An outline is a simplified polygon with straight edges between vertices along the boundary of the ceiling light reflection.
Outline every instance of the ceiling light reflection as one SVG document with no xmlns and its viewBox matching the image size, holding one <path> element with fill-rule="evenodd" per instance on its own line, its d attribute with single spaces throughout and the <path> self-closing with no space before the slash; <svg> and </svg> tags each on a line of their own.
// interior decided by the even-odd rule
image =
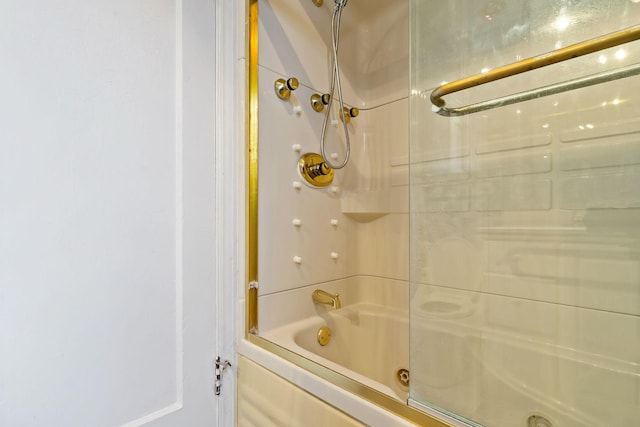
<svg viewBox="0 0 640 427">
<path fill-rule="evenodd" d="M 554 23 L 554 26 L 560 31 L 564 31 L 570 25 L 571 21 L 567 16 L 559 16 Z"/>
</svg>

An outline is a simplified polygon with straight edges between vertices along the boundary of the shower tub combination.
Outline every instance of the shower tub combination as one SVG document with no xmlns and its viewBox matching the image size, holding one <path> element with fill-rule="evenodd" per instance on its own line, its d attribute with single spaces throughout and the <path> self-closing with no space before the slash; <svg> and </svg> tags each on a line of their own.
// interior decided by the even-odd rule
<svg viewBox="0 0 640 427">
<path fill-rule="evenodd" d="M 524 8 L 516 2 L 502 2 L 444 3 L 434 7 L 411 0 L 416 17 L 391 12 L 391 1 L 351 2 L 348 10 L 373 19 L 369 29 L 386 29 L 380 38 L 350 28 L 342 42 L 359 54 L 375 56 L 360 70 L 359 55 L 342 55 L 359 86 L 369 77 L 374 85 L 401 87 L 381 96 L 377 87 L 361 91 L 375 99 L 359 99 L 359 87 L 344 83 L 345 94 L 367 115 L 348 124 L 345 110 L 331 119 L 344 134 L 346 152 L 331 147 L 342 164 L 335 167 L 335 181 L 326 189 L 304 186 L 300 175 L 282 165 L 304 153 L 324 153 L 325 128 L 330 130 L 333 142 L 340 141 L 328 127 L 329 107 L 323 117 L 304 109 L 320 88 L 339 86 L 335 58 L 325 33 L 330 14 L 305 0 L 260 0 L 262 25 L 260 84 L 266 88 L 260 95 L 261 168 L 260 209 L 252 198 L 249 211 L 261 218 L 261 254 L 253 243 L 248 299 L 248 333 L 284 349 L 290 362 L 301 356 L 391 399 L 390 412 L 396 404 L 418 409 L 454 425 L 577 427 L 604 425 L 637 425 L 640 420 L 640 353 L 637 349 L 638 312 L 631 301 L 638 301 L 638 221 L 630 219 L 612 231 L 589 222 L 595 211 L 608 220 L 627 207 L 631 218 L 640 206 L 633 180 L 639 173 L 637 128 L 607 135 L 607 127 L 619 129 L 638 114 L 632 99 L 618 99 L 611 91 L 612 81 L 640 74 L 639 63 L 583 76 L 589 55 L 600 54 L 597 64 L 613 63 L 611 47 L 640 38 L 640 27 L 586 43 L 579 32 L 555 43 L 560 30 L 554 16 L 532 13 L 531 28 L 519 25 Z M 511 85 L 503 76 L 545 66 L 550 56 L 562 61 L 582 55 L 582 59 L 556 66 L 546 77 L 551 85 L 524 91 L 488 101 L 457 107 L 448 105 L 442 97 L 465 100 L 463 92 L 483 80 L 492 81 L 507 95 L 536 72 Z M 406 80 L 394 67 L 402 62 L 392 36 L 394 16 L 410 22 L 428 41 L 415 43 L 411 65 L 434 68 L 412 69 L 412 96 L 406 97 Z M 585 13 L 602 35 L 629 26 L 640 7 L 619 0 L 621 11 L 604 20 L 577 5 L 562 10 Z M 464 9 L 463 18 L 504 45 L 504 58 L 470 31 L 458 32 L 454 25 L 435 33 L 426 28 Z M 292 73 L 304 82 L 291 98 L 275 100 L 270 86 Z M 457 64 L 444 71 L 438 57 L 469 58 L 465 68 L 482 74 L 456 81 Z M 489 34 L 490 21 L 527 33 L 504 40 Z M 410 138 L 401 130 L 410 120 L 414 138 L 400 153 L 388 148 L 371 156 L 371 151 Z M 311 294 L 318 289 L 340 296 L 341 305 L 314 301 Z M 555 53 L 504 65 L 524 51 L 543 52 L 556 45 Z M 598 92 L 591 87 L 559 99 L 544 97 L 602 83 Z M 638 49 L 632 46 L 616 59 L 629 62 Z M 341 170 L 349 158 L 349 131 L 355 149 L 348 166 Z M 557 73 L 582 76 L 558 83 Z M 475 89 L 491 98 L 495 85 Z M 324 51 L 335 61 L 325 65 L 326 56 L 302 53 Z M 376 265 L 382 259 L 398 264 L 386 269 Z M 474 63 L 485 54 L 497 64 Z M 518 44 L 531 31 L 532 46 Z M 570 114 L 581 98 L 586 107 Z M 369 200 L 380 193 L 387 198 L 379 203 Z M 346 3 L 325 1 L 325 8 Z M 261 280 L 258 296 L 257 258 Z M 551 2 L 540 10 L 555 10 Z M 372 173 L 386 175 L 377 182 Z M 366 66 L 380 66 L 374 73 Z"/>
</svg>

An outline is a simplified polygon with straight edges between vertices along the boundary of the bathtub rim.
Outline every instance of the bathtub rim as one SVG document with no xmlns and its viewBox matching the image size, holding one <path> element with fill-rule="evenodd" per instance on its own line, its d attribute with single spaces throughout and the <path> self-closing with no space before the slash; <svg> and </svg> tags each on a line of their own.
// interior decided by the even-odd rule
<svg viewBox="0 0 640 427">
<path fill-rule="evenodd" d="M 253 345 L 283 360 L 292 364 L 306 372 L 329 383 L 378 407 L 389 413 L 406 421 L 425 427 L 465 427 L 470 425 L 453 419 L 442 413 L 429 414 L 413 407 L 379 391 L 320 364 L 297 353 L 272 342 L 267 339 L 255 334 L 249 334 L 244 342 L 241 342 L 241 347 L 250 350 L 242 344 L 246 342 L 249 346 Z M 246 356 L 255 361 L 261 363 L 250 355 L 251 351 L 247 351 Z M 328 403 L 341 409 L 341 406 L 323 398 Z M 359 419 L 359 415 L 346 412 Z M 293 384 L 300 384 L 294 380 Z M 278 369 L 275 373 L 280 374 Z M 368 420 L 360 419 L 366 422 Z"/>
</svg>

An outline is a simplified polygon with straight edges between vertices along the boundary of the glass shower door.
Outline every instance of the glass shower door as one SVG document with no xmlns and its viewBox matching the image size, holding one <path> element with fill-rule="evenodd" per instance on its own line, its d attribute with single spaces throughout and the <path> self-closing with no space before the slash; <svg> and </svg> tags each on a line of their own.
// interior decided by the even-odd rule
<svg viewBox="0 0 640 427">
<path fill-rule="evenodd" d="M 444 117 L 435 113 L 429 96 L 434 87 L 626 28 L 640 22 L 640 2 L 625 0 L 596 1 L 506 0 L 432 2 L 411 0 L 410 203 L 410 270 L 411 292 L 410 339 L 410 404 L 428 411 L 435 409 L 473 425 L 500 426 L 640 426 L 640 75 L 458 117 Z M 640 42 L 635 41 L 446 96 L 447 105 L 466 105 L 597 73 L 612 71 L 640 62 Z"/>
</svg>

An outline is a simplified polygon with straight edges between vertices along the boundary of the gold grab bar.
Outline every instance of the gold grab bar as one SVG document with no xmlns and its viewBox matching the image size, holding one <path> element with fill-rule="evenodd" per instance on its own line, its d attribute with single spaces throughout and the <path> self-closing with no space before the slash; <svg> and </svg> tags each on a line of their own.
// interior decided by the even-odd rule
<svg viewBox="0 0 640 427">
<path fill-rule="evenodd" d="M 497 68 L 488 72 L 471 76 L 442 85 L 433 90 L 430 97 L 435 112 L 443 116 L 460 116 L 555 94 L 631 76 L 640 74 L 640 63 L 625 67 L 562 82 L 543 87 L 461 107 L 447 107 L 442 97 L 446 95 L 550 65 L 640 39 L 640 24 L 622 30 L 572 45 L 547 53 Z"/>
</svg>

